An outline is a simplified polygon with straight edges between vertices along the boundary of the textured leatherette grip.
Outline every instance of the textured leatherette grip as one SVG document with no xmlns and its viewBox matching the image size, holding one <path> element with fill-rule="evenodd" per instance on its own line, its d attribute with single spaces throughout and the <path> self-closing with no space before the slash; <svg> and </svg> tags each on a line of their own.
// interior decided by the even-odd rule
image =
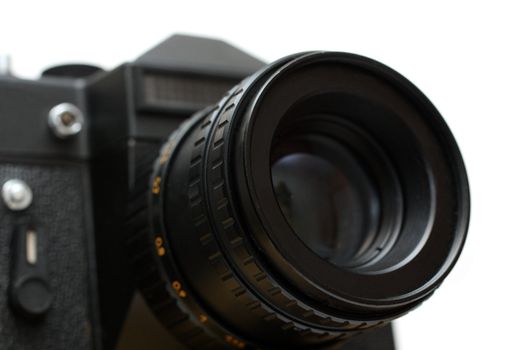
<svg viewBox="0 0 525 350">
<path fill-rule="evenodd" d="M 92 320 L 90 286 L 89 279 L 91 278 L 88 258 L 89 234 L 93 234 L 85 227 L 90 227 L 89 206 L 87 170 L 80 164 L 47 165 L 41 164 L 22 164 L 0 160 L 0 186 L 9 179 L 17 178 L 26 182 L 33 190 L 33 204 L 24 213 L 14 213 L 8 210 L 4 204 L 0 202 L 0 350 L 52 350 L 71 349 L 86 350 L 95 348 L 94 333 L 94 324 Z M 48 238 L 47 247 L 47 266 L 53 298 L 51 310 L 40 320 L 27 320 L 15 313 L 9 304 L 8 297 L 11 257 L 10 245 L 14 226 L 18 220 L 29 220 L 37 232 L 43 230 Z"/>
</svg>

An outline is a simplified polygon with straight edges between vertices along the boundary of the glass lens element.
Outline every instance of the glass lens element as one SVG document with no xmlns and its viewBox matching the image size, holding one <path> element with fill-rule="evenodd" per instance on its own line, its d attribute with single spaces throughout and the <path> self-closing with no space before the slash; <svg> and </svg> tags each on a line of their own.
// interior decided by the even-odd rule
<svg viewBox="0 0 525 350">
<path fill-rule="evenodd" d="M 376 234 L 379 218 L 379 203 L 371 182 L 356 159 L 349 153 L 325 157 L 317 152 L 299 152 L 283 155 L 272 164 L 272 179 L 275 193 L 280 207 L 290 226 L 306 245 L 320 257 L 342 267 L 351 266 L 353 261 L 363 253 L 372 242 Z"/>
</svg>

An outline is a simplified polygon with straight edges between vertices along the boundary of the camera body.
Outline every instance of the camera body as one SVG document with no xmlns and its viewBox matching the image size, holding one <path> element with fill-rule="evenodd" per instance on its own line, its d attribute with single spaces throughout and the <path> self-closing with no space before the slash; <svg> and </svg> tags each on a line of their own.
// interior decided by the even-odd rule
<svg viewBox="0 0 525 350">
<path fill-rule="evenodd" d="M 184 336 L 180 341 L 192 348 L 247 348 L 278 332 L 275 343 L 338 349 L 394 349 L 391 321 L 425 300 L 454 265 L 464 240 L 468 218 L 468 188 L 461 158 L 451 135 L 444 132 L 433 134 L 433 129 L 446 130 L 439 114 L 415 87 L 391 70 L 365 58 L 349 54 L 316 52 L 290 56 L 269 65 L 221 41 L 176 34 L 130 63 L 107 72 L 92 66 L 72 65 L 50 68 L 36 81 L 21 80 L 6 74 L 0 75 L 0 182 L 3 202 L 0 206 L 0 349 L 89 349 L 118 350 L 183 348 L 170 333 Z M 220 211 L 237 209 L 229 202 L 249 200 L 225 187 L 234 171 L 201 186 L 213 186 L 209 193 L 222 191 L 208 219 L 202 203 L 207 200 L 197 188 L 228 162 L 212 157 L 229 155 L 222 147 L 227 143 L 245 146 L 231 136 L 257 118 L 257 110 L 247 113 L 231 101 L 255 107 L 273 77 L 287 74 L 290 65 L 285 87 L 296 95 L 295 103 L 275 93 L 273 104 L 285 109 L 285 103 L 294 103 L 286 130 L 273 139 L 294 141 L 294 131 L 328 128 L 316 149 L 330 150 L 330 136 L 343 142 L 351 134 L 358 150 L 366 154 L 386 196 L 369 201 L 372 209 L 381 199 L 386 223 L 364 241 L 374 241 L 363 251 L 362 262 L 348 267 L 328 264 L 303 244 L 289 228 L 274 231 L 280 234 L 286 230 L 294 243 L 280 250 L 249 234 L 262 234 L 254 215 L 247 217 L 248 236 L 242 237 L 244 226 L 237 227 L 235 216 Z M 348 110 L 377 131 L 384 122 L 401 135 L 407 135 L 394 151 L 408 178 L 413 170 L 420 178 L 405 184 L 408 215 L 415 229 L 434 215 L 432 203 L 446 203 L 437 223 L 445 222 L 446 233 L 431 236 L 410 232 L 398 239 L 403 206 L 398 178 L 380 144 L 353 123 L 324 113 L 346 114 Z M 154 197 L 167 188 L 172 190 L 164 198 L 179 217 L 171 229 L 190 225 L 175 241 L 193 248 L 177 252 L 185 257 L 186 271 L 181 274 L 171 256 L 168 219 L 157 219 L 167 207 Z M 412 125 L 431 146 L 420 149 L 406 123 L 395 121 L 398 116 L 374 102 L 378 85 L 386 102 L 405 108 L 407 100 L 418 108 L 408 111 Z M 426 170 L 409 168 L 430 154 L 437 185 L 460 188 L 438 195 L 424 192 L 434 181 Z M 343 297 L 338 299 L 321 284 L 343 282 L 347 276 L 368 285 L 364 289 L 337 283 Z M 310 85 L 312 100 L 303 97 L 296 81 L 310 82 L 313 76 L 326 90 L 316 97 L 316 84 Z M 290 263 L 300 261 L 299 253 L 316 269 L 320 265 L 329 273 L 313 276 Z M 353 93 L 347 82 L 368 84 L 369 102 Z M 424 286 L 416 297 L 387 281 L 389 274 L 413 289 Z M 408 260 L 419 239 L 427 245 L 420 263 Z M 246 113 L 246 120 L 225 132 L 233 114 Z M 229 334 L 252 332 L 256 341 L 249 344 Z M 380 263 L 410 267 L 393 274 Z M 434 118 L 425 127 L 418 119 L 424 110 Z M 216 310 L 206 314 L 199 305 L 205 298 Z M 265 172 L 271 156 L 255 156 Z M 270 145 L 268 130 L 261 126 L 255 130 Z M 192 173 L 209 151 L 210 164 Z M 372 275 L 357 271 L 367 264 L 377 269 Z M 275 123 L 270 130 L 282 129 L 270 112 L 265 121 Z M 399 254 L 392 259 L 383 259 L 396 244 Z M 358 294 L 365 290 L 376 298 L 369 302 Z M 167 177 L 168 164 L 181 175 Z M 201 265 L 205 265 L 191 276 L 188 267 Z M 364 179 L 369 173 L 350 172 L 352 176 Z M 289 152 L 286 145 L 276 156 L 276 160 Z M 201 294 L 184 289 L 193 283 Z M 392 91 L 383 90 L 382 74 Z M 224 251 L 208 252 L 216 243 Z M 413 160 L 405 156 L 405 149 L 411 149 Z M 343 157 L 346 166 L 357 159 Z M 318 136 L 300 142 L 319 142 Z M 449 217 L 457 218 L 457 225 L 450 225 Z M 208 220 L 214 221 L 213 229 L 205 227 Z M 434 246 L 443 261 L 434 258 Z M 352 145 L 337 150 L 343 155 Z M 236 180 L 246 175 L 239 169 Z M 364 120 L 374 114 L 379 120 Z M 363 196 L 375 196 L 373 189 Z M 224 230 L 213 236 L 212 229 Z M 381 134 L 388 142 L 397 141 Z M 371 78 L 361 72 L 372 71 Z M 384 286 L 376 290 L 377 280 Z"/>
</svg>

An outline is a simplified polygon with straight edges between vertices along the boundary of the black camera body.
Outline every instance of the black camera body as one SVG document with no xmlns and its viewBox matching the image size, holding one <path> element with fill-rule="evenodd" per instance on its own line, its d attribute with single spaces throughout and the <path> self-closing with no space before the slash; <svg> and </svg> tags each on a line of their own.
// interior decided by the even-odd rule
<svg viewBox="0 0 525 350">
<path fill-rule="evenodd" d="M 4 203 L 0 208 L 0 349 L 167 349 L 188 346 L 192 348 L 250 348 L 261 343 L 229 330 L 243 328 L 216 314 L 221 307 L 210 307 L 210 312 L 195 311 L 194 304 L 207 304 L 215 286 L 211 281 L 195 293 L 186 285 L 198 284 L 189 273 L 182 272 L 162 261 L 169 255 L 168 238 L 155 231 L 155 215 L 144 208 L 156 205 L 155 197 L 168 180 L 161 176 L 164 164 L 186 158 L 174 151 L 197 126 L 204 130 L 215 109 L 210 106 L 229 91 L 217 108 L 228 111 L 227 101 L 241 93 L 237 86 L 248 86 L 264 75 L 264 63 L 221 41 L 177 35 L 165 41 L 134 61 L 109 72 L 83 65 L 60 66 L 47 70 L 38 81 L 26 81 L 8 75 L 0 76 L 0 181 Z M 232 267 L 232 273 L 220 273 L 226 285 L 232 274 L 247 285 L 228 287 L 237 298 L 252 292 L 277 310 L 288 308 L 286 314 L 262 313 L 264 302 L 245 304 L 269 325 L 277 319 L 279 332 L 296 332 L 293 339 L 259 344 L 265 348 L 305 348 L 308 341 L 313 348 L 394 349 L 392 330 L 389 322 L 426 298 L 430 292 L 398 303 L 371 316 L 363 316 L 364 306 L 348 311 L 355 321 L 331 311 L 348 307 L 325 296 L 321 298 L 314 289 L 291 302 L 271 299 L 286 292 L 276 287 L 259 290 L 252 285 L 275 273 L 275 280 L 285 285 L 289 271 L 258 272 L 254 282 L 236 267 L 234 259 L 223 253 Z M 458 188 L 456 212 L 460 218 L 447 247 L 448 252 L 440 277 L 432 281 L 434 289 L 454 263 L 464 240 L 468 218 L 468 190 L 460 156 L 450 173 Z M 197 207 L 202 199 L 192 197 L 191 188 L 196 181 L 189 179 L 189 183 L 169 185 L 181 199 L 181 188 L 188 188 L 191 205 Z M 248 269 L 253 260 L 265 266 L 280 265 L 261 252 L 246 260 L 242 268 Z M 385 238 L 378 233 L 376 253 L 389 250 L 400 238 Z M 292 310 L 317 298 L 316 309 Z M 340 97 L 329 100 L 317 100 L 315 106 L 340 103 Z M 221 253 L 207 257 L 217 268 Z M 203 247 L 211 241 L 210 233 L 199 238 Z M 189 321 L 206 326 L 182 330 Z M 290 295 L 299 288 L 290 276 Z M 362 149 L 375 154 L 374 147 L 363 142 Z M 393 230 L 401 230 L 395 218 L 388 225 Z M 253 323 L 254 333 L 264 334 L 260 324 Z M 202 160 L 200 156 L 192 156 L 190 168 Z M 168 195 L 159 206 L 166 207 L 172 199 Z M 237 237 L 231 244 L 235 250 L 242 239 Z M 221 168 L 222 162 L 213 161 L 212 169 Z M 232 224 L 233 218 L 222 220 L 225 227 Z M 360 333 L 368 328 L 374 328 L 357 337 L 346 336 Z M 194 139 L 195 147 L 208 142 Z M 407 209 L 412 207 L 407 189 Z M 399 186 L 386 180 L 383 186 Z M 450 152 L 459 154 L 454 143 Z M 390 213 L 386 202 L 383 216 Z M 199 215 L 194 221 L 205 222 Z M 138 292 L 141 288 L 147 303 Z M 152 244 L 144 250 L 145 241 Z M 166 301 L 166 293 L 174 300 Z M 177 129 L 181 135 L 171 135 Z M 154 317 L 154 313 L 169 332 Z M 196 259 L 193 265 L 203 264 Z"/>
</svg>

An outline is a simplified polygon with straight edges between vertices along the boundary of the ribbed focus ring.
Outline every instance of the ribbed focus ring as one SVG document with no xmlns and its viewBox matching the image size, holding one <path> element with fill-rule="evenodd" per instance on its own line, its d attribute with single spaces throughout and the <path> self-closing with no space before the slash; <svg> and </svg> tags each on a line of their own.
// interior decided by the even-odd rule
<svg viewBox="0 0 525 350">
<path fill-rule="evenodd" d="M 127 223 L 127 230 L 129 234 L 128 245 L 132 263 L 135 270 L 139 287 L 145 299 L 156 316 L 175 337 L 180 342 L 193 349 L 211 349 L 224 348 L 223 343 L 212 330 L 203 326 L 208 320 L 204 313 L 200 312 L 191 294 L 181 289 L 183 282 L 181 277 L 176 273 L 169 278 L 166 273 L 165 266 L 157 259 L 166 256 L 168 252 L 159 239 L 165 240 L 160 232 L 158 220 L 154 225 L 153 215 L 154 205 L 152 196 L 159 194 L 158 183 L 159 174 L 163 169 L 163 165 L 186 130 L 202 118 L 209 118 L 209 114 L 203 113 L 188 121 L 172 134 L 169 142 L 162 149 L 159 156 L 157 152 L 148 153 L 136 163 L 141 165 L 136 169 L 136 174 L 143 174 L 135 180 L 134 190 L 131 194 L 129 216 Z"/>
</svg>

